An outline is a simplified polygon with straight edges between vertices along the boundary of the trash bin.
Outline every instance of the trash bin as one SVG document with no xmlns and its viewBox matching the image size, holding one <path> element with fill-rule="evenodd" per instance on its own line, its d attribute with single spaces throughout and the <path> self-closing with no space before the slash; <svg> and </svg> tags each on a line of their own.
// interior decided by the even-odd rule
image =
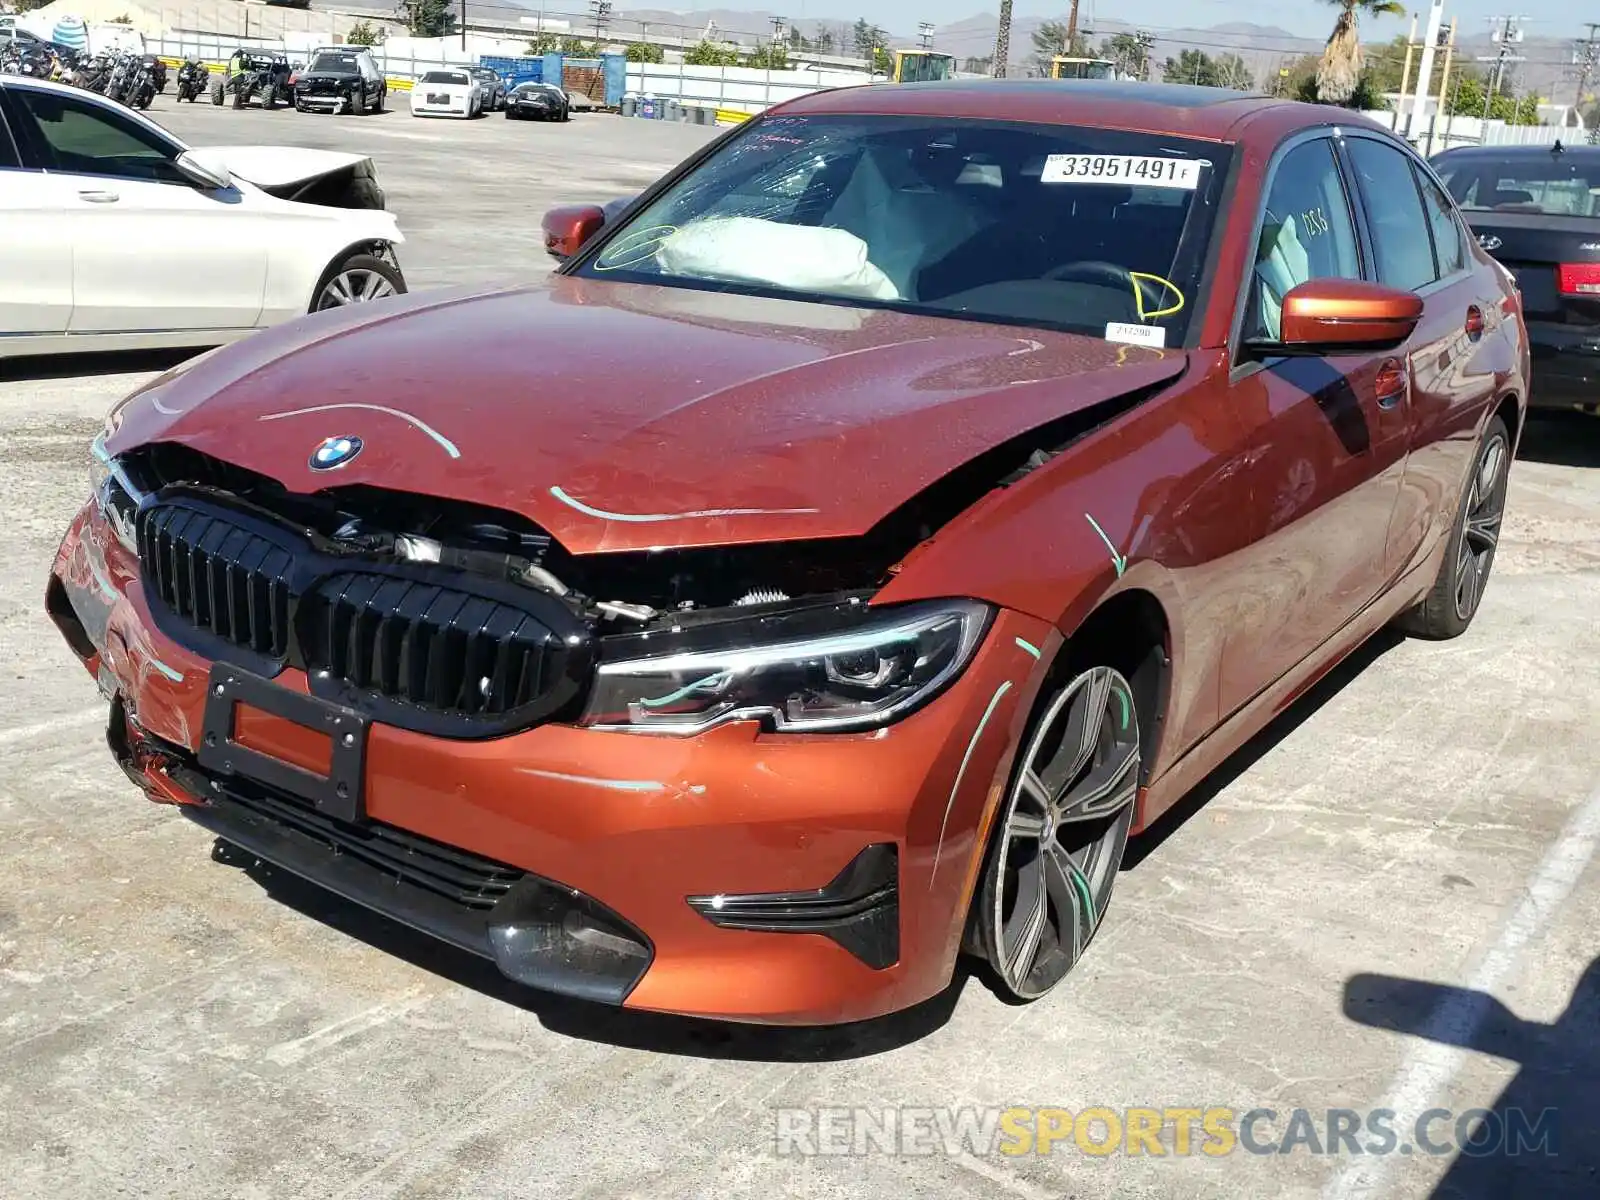
<svg viewBox="0 0 1600 1200">
<path fill-rule="evenodd" d="M 657 104 L 654 97 L 647 94 L 638 102 L 638 115 L 645 119 L 654 119 L 657 115 Z"/>
<path fill-rule="evenodd" d="M 637 114 L 638 104 L 638 98 L 631 94 L 626 94 L 622 99 L 620 109 L 620 115 L 627 117 L 633 117 Z"/>
</svg>

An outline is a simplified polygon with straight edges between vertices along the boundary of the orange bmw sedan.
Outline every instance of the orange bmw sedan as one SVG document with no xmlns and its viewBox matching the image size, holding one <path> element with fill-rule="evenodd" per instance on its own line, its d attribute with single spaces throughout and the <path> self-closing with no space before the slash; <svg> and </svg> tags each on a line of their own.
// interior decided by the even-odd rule
<svg viewBox="0 0 1600 1200">
<path fill-rule="evenodd" d="M 1445 639 L 1468 627 L 1489 577 L 1527 395 L 1528 353 L 1516 287 L 1475 244 L 1434 172 L 1404 143 L 1354 113 L 1203 88 L 1106 82 L 967 81 L 822 91 L 778 106 L 723 136 L 628 203 L 549 213 L 545 241 L 562 265 L 537 285 L 427 292 L 304 318 L 187 362 L 118 403 L 93 448 L 93 493 L 66 533 L 48 585 L 47 611 L 110 701 L 110 748 L 138 786 L 247 854 L 487 959 L 521 984 L 614 1005 L 757 1023 L 835 1023 L 887 1013 L 940 993 L 963 952 L 988 961 L 993 986 L 1017 1000 L 1044 997 L 1087 951 L 1106 914 L 1126 844 L 1318 677 L 1384 625 Z"/>
</svg>

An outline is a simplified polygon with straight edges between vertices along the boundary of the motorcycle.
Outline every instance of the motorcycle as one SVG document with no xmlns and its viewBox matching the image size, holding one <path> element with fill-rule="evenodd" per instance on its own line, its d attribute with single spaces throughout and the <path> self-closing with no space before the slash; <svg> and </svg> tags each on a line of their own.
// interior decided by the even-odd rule
<svg viewBox="0 0 1600 1200">
<path fill-rule="evenodd" d="M 148 54 L 143 57 L 144 66 L 150 75 L 156 94 L 163 94 L 168 81 L 168 69 L 165 62 L 158 55 Z"/>
<path fill-rule="evenodd" d="M 193 103 L 208 90 L 210 73 L 207 65 L 196 58 L 188 57 L 178 69 L 176 80 L 176 102 L 188 101 Z"/>
<path fill-rule="evenodd" d="M 110 55 L 103 52 L 86 58 L 80 58 L 68 80 L 72 85 L 81 89 L 103 94 L 109 81 L 114 62 Z"/>
<path fill-rule="evenodd" d="M 124 92 L 123 101 L 128 107 L 138 109 L 147 109 L 153 101 L 157 91 L 154 75 L 145 56 L 137 56 L 129 70 L 129 79 Z"/>
<path fill-rule="evenodd" d="M 114 56 L 104 87 L 102 91 L 106 98 L 118 102 L 124 102 L 133 81 L 134 68 L 138 60 L 134 55 L 122 53 Z"/>
<path fill-rule="evenodd" d="M 13 74 L 31 78 L 50 79 L 56 75 L 57 61 L 50 49 L 34 44 L 13 44 L 0 53 L 0 73 Z"/>
</svg>

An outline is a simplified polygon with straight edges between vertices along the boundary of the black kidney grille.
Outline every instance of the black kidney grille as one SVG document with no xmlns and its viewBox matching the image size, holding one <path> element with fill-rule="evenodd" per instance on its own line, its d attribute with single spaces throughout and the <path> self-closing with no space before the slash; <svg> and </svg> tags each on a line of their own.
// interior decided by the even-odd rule
<svg viewBox="0 0 1600 1200">
<path fill-rule="evenodd" d="M 436 584 L 376 573 L 349 572 L 324 577 L 301 601 L 299 611 L 301 649 L 308 669 L 323 671 L 358 688 L 442 712 L 493 717 L 542 698 L 561 681 L 568 653 L 558 637 L 539 619 L 508 604 Z"/>
<path fill-rule="evenodd" d="M 142 514 L 137 529 L 140 569 L 149 587 L 170 610 L 203 631 L 277 660 L 287 655 L 290 637 L 288 573 L 293 559 L 284 549 L 222 517 L 184 507 L 155 506 Z"/>
</svg>

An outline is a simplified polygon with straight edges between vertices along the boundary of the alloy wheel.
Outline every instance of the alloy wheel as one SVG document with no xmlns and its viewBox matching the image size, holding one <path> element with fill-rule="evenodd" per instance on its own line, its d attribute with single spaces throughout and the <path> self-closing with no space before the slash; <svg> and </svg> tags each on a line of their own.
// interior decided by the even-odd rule
<svg viewBox="0 0 1600 1200">
<path fill-rule="evenodd" d="M 1097 666 L 1077 676 L 1055 696 L 1033 733 L 1007 796 L 986 895 L 989 957 L 1005 986 L 1019 999 L 1034 999 L 1053 988 L 1078 961 L 1104 915 L 1127 840 L 1138 785 L 1140 760 L 1138 726 L 1131 688 L 1117 670 Z"/>
<path fill-rule="evenodd" d="M 396 295 L 395 289 L 387 278 L 375 271 L 361 268 L 352 268 L 341 271 L 327 281 L 314 308 L 318 311 L 358 303 L 368 302 Z"/>
<path fill-rule="evenodd" d="M 1465 513 L 1456 555 L 1455 602 L 1456 616 L 1464 622 L 1472 617 L 1481 599 L 1495 553 L 1504 512 L 1506 476 L 1510 459 L 1509 446 L 1504 437 L 1497 433 L 1483 446 L 1466 501 Z"/>
</svg>

